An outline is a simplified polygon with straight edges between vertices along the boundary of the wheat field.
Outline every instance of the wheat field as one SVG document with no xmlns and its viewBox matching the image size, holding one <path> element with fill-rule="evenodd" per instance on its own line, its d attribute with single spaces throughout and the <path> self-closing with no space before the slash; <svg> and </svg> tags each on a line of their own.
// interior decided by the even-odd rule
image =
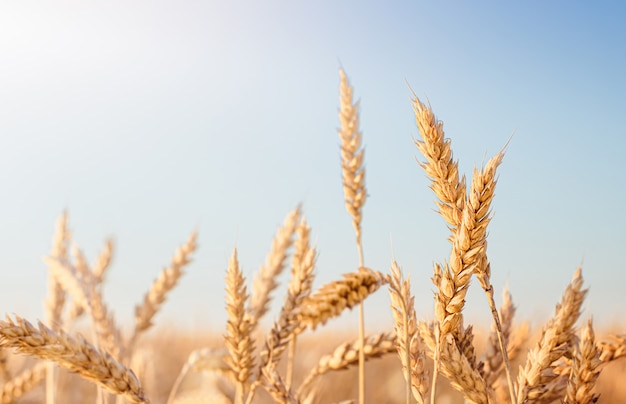
<svg viewBox="0 0 626 404">
<path fill-rule="evenodd" d="M 114 250 L 112 242 L 105 243 L 99 256 L 90 262 L 72 238 L 67 212 L 60 216 L 46 263 L 49 269 L 48 294 L 45 298 L 46 311 L 41 321 L 27 320 L 14 313 L 0 323 L 0 370 L 3 403 L 263 403 L 330 403 L 334 402 L 375 403 L 571 403 L 622 402 L 626 400 L 625 372 L 626 336 L 595 330 L 590 313 L 582 317 L 582 307 L 587 292 L 581 268 L 575 269 L 549 322 L 531 325 L 515 318 L 516 307 L 509 291 L 491 283 L 491 268 L 487 250 L 487 237 L 497 181 L 497 171 L 505 156 L 506 146 L 474 171 L 470 180 L 460 175 L 450 141 L 432 110 L 413 93 L 412 104 L 420 137 L 414 144 L 419 155 L 416 169 L 424 170 L 436 199 L 436 208 L 449 230 L 450 254 L 413 277 L 432 280 L 434 291 L 434 311 L 431 318 L 417 318 L 409 277 L 391 256 L 389 268 L 369 268 L 363 260 L 362 217 L 368 193 L 377 191 L 366 189 L 363 138 L 359 125 L 359 108 L 344 70 L 340 70 L 339 136 L 345 207 L 353 223 L 356 250 L 359 266 L 314 289 L 317 252 L 302 206 L 294 207 L 277 230 L 265 261 L 252 280 L 244 278 L 235 247 L 225 267 L 225 305 L 228 317 L 222 334 L 195 333 L 154 325 L 155 316 L 183 275 L 198 247 L 196 231 L 176 250 L 169 265 L 159 274 L 135 309 L 135 324 L 122 328 L 106 305 L 102 290 Z M 366 336 L 364 302 L 372 293 L 387 293 L 393 329 Z M 472 280 L 480 285 L 486 295 L 484 308 L 492 314 L 492 325 L 465 323 L 463 313 L 467 290 Z M 358 310 L 358 327 L 352 332 L 327 332 L 324 324 L 352 309 Z M 259 325 L 272 306 L 280 308 L 269 330 Z M 289 284 L 279 286 L 278 277 L 289 270 Z M 502 295 L 502 304 L 497 308 L 495 295 Z M 88 327 L 76 327 L 81 317 Z"/>
</svg>

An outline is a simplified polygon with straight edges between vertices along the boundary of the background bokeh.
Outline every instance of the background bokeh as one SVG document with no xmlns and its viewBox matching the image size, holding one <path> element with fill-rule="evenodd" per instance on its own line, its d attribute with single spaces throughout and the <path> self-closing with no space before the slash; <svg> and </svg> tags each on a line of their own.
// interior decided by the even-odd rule
<svg viewBox="0 0 626 404">
<path fill-rule="evenodd" d="M 301 202 L 319 251 L 316 286 L 357 268 L 357 256 L 350 218 L 344 209 L 337 130 L 339 67 L 344 67 L 359 99 L 366 156 L 368 199 L 364 209 L 364 248 L 366 265 L 387 272 L 392 254 L 413 280 L 418 318 L 432 318 L 432 265 L 449 257 L 448 230 L 436 213 L 427 179 L 415 161 L 417 150 L 411 142 L 418 135 L 410 103 L 410 86 L 442 119 L 463 173 L 468 175 L 502 147 L 513 133 L 499 177 L 488 241 L 495 287 L 510 286 L 520 317 L 538 324 L 549 316 L 576 267 L 582 263 L 590 291 L 585 309 L 602 326 L 624 326 L 626 273 L 623 259 L 626 195 L 626 138 L 622 119 L 626 110 L 626 5 L 618 2 L 586 3 L 528 1 L 513 3 L 478 2 L 270 1 L 137 1 L 129 2 L 29 1 L 0 3 L 0 312 L 17 312 L 32 320 L 42 317 L 48 272 L 41 259 L 49 250 L 57 217 L 67 208 L 75 241 L 93 259 L 108 236 L 116 240 L 115 256 L 104 293 L 120 321 L 130 325 L 134 306 L 193 229 L 198 228 L 200 248 L 179 287 L 173 291 L 156 321 L 221 331 L 225 320 L 223 282 L 228 258 L 236 245 L 245 274 L 251 278 L 263 261 L 276 228 L 291 209 Z M 392 325 L 386 292 L 378 292 L 367 304 L 368 327 L 386 328 Z M 490 316 L 482 292 L 473 284 L 466 313 L 470 321 L 487 322 Z M 355 319 L 344 315 L 334 326 L 351 326 Z"/>
</svg>

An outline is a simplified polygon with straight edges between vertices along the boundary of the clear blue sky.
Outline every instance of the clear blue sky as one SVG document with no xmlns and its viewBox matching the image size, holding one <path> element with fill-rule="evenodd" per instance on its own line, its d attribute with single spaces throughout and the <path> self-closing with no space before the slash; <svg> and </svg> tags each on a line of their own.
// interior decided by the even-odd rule
<svg viewBox="0 0 626 404">
<path fill-rule="evenodd" d="M 626 172 L 624 114 L 626 110 L 626 8 L 622 3 L 414 1 L 396 3 L 343 1 L 299 2 L 166 1 L 48 2 L 23 1 L 0 4 L 0 269 L 0 312 L 18 312 L 33 320 L 42 318 L 47 276 L 42 257 L 48 252 L 57 217 L 67 208 L 75 241 L 93 259 L 106 238 L 114 237 L 117 249 L 104 293 L 120 321 L 128 324 L 149 285 L 194 227 L 199 229 L 199 253 L 156 321 L 224 329 L 223 277 L 232 248 L 237 245 L 245 274 L 254 275 L 268 252 L 273 234 L 287 212 L 302 202 L 319 250 L 317 286 L 357 267 L 352 226 L 343 205 L 337 132 L 339 66 L 345 69 L 361 102 L 361 124 L 366 152 L 368 198 L 363 219 L 365 263 L 372 268 L 387 272 L 392 255 L 391 239 L 399 265 L 413 278 L 418 317 L 432 318 L 432 265 L 449 257 L 446 223 L 436 214 L 427 178 L 414 160 L 418 152 L 411 142 L 417 133 L 405 80 L 442 120 L 464 174 L 498 151 L 515 131 L 501 169 L 488 241 L 496 294 L 508 282 L 522 319 L 531 319 L 537 327 L 549 315 L 576 267 L 582 262 L 590 293 L 585 307 L 600 324 L 620 323 L 624 329 L 626 269 L 622 255 L 625 243 Z M 367 306 L 372 328 L 391 325 L 386 292 L 380 292 Z M 469 295 L 467 320 L 488 321 L 488 309 L 483 295 L 474 284 Z M 350 316 L 333 324 L 351 323 Z"/>
</svg>

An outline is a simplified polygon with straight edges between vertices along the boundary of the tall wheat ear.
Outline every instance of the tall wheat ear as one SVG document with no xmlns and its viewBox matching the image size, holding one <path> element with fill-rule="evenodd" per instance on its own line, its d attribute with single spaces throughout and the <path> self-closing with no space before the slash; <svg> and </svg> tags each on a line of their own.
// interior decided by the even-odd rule
<svg viewBox="0 0 626 404">
<path fill-rule="evenodd" d="M 97 349 L 80 336 L 75 338 L 62 331 L 54 331 L 41 323 L 36 327 L 21 317 L 15 315 L 15 319 L 8 317 L 6 321 L 0 321 L 0 346 L 16 348 L 18 352 L 54 362 L 60 366 L 76 373 L 82 377 L 93 382 L 114 394 L 122 395 L 132 403 L 146 403 L 150 402 L 143 389 L 139 380 L 132 371 L 117 361 L 107 353 Z"/>
<path fill-rule="evenodd" d="M 338 131 L 341 142 L 341 156 L 342 172 L 345 206 L 351 217 L 356 236 L 356 241 L 359 263 L 359 267 L 365 267 L 363 252 L 361 230 L 362 213 L 367 195 L 365 184 L 364 151 L 361 146 L 362 142 L 362 135 L 359 130 L 359 102 L 353 103 L 353 89 L 350 85 L 344 71 L 340 68 L 340 107 L 339 116 L 341 125 Z M 358 387 L 360 404 L 365 404 L 365 370 L 364 365 L 365 359 L 364 350 L 365 337 L 364 314 L 364 306 L 362 301 L 359 305 L 359 340 L 361 344 L 359 354 L 359 380 Z"/>
<path fill-rule="evenodd" d="M 491 217 L 490 206 L 494 195 L 496 170 L 503 158 L 503 150 L 489 160 L 482 170 L 475 169 L 469 192 L 466 197 L 465 177 L 459 178 L 458 165 L 453 159 L 449 138 L 445 138 L 442 122 L 437 120 L 430 107 L 421 102 L 414 92 L 412 102 L 421 140 L 414 141 L 416 146 L 424 156 L 425 161 L 419 163 L 431 181 L 431 188 L 438 199 L 436 203 L 440 214 L 448 224 L 451 231 L 450 241 L 452 246 L 449 262 L 435 266 L 433 281 L 437 289 L 435 297 L 435 316 L 438 323 L 437 335 L 437 344 L 443 346 L 449 334 L 453 336 L 460 353 L 466 357 L 469 365 L 476 371 L 480 370 L 476 361 L 472 339 L 473 335 L 470 328 L 464 328 L 462 313 L 471 276 L 476 275 L 487 296 L 494 321 L 501 353 L 510 389 L 510 399 L 514 404 L 516 396 L 513 379 L 507 355 L 506 343 L 493 297 L 493 288 L 490 282 L 490 266 L 486 256 L 486 230 Z M 435 397 L 435 385 L 440 363 L 439 348 L 435 347 L 435 366 L 432 379 L 431 402 Z"/>
</svg>

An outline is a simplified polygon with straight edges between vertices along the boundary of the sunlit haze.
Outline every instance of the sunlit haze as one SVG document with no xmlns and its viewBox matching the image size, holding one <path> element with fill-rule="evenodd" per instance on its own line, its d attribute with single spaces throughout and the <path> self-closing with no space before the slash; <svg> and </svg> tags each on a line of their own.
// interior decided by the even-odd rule
<svg viewBox="0 0 626 404">
<path fill-rule="evenodd" d="M 199 251 L 156 318 L 156 324 L 176 323 L 195 328 L 225 329 L 224 278 L 229 256 L 236 245 L 243 270 L 250 281 L 268 254 L 273 235 L 287 213 L 301 203 L 319 253 L 315 287 L 356 269 L 358 262 L 353 229 L 343 201 L 338 134 L 339 68 L 345 69 L 360 104 L 368 195 L 363 218 L 365 265 L 387 273 L 393 256 L 412 280 L 418 318 L 433 318 L 432 267 L 449 258 L 448 228 L 438 213 L 413 140 L 419 136 L 410 102 L 411 90 L 431 105 L 450 139 L 463 174 L 468 175 L 510 141 L 500 170 L 487 242 L 497 300 L 508 284 L 520 317 L 540 326 L 549 316 L 579 264 L 590 290 L 583 318 L 591 316 L 602 326 L 624 326 L 626 272 L 623 259 L 626 195 L 626 135 L 623 121 L 626 108 L 626 6 L 619 2 L 386 2 L 326 1 L 314 2 L 193 1 L 19 2 L 0 4 L 0 269 L 0 312 L 21 314 L 30 320 L 43 319 L 48 275 L 43 259 L 49 252 L 57 218 L 67 209 L 73 240 L 93 261 L 109 236 L 115 241 L 114 260 L 103 292 L 117 318 L 129 327 L 136 305 L 191 231 L 199 230 Z M 392 326 L 387 290 L 380 290 L 366 304 L 367 328 L 384 329 Z M 487 324 L 490 315 L 485 296 L 474 281 L 468 296 L 467 319 Z M 331 322 L 334 327 L 355 324 L 354 312 Z M 278 288 L 269 322 L 286 293 Z"/>
</svg>

